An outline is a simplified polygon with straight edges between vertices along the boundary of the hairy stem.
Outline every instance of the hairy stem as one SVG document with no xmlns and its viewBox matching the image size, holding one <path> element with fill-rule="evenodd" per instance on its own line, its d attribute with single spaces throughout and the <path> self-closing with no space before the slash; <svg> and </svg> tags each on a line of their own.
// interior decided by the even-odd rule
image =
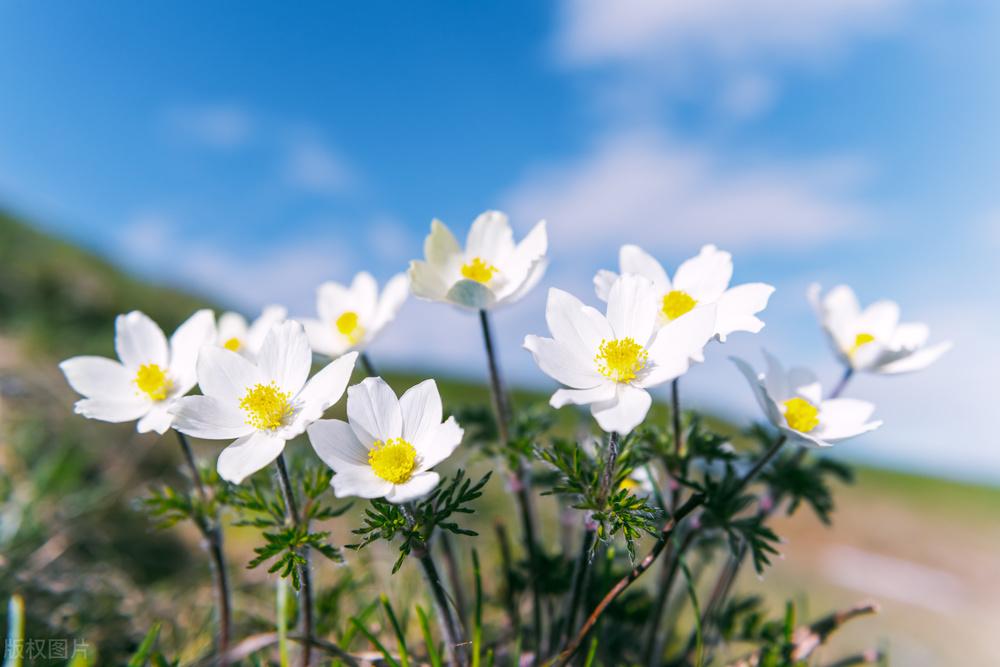
<svg viewBox="0 0 1000 667">
<path fill-rule="evenodd" d="M 615 432 L 610 432 L 608 436 L 606 459 L 603 473 L 601 483 L 600 497 L 602 505 L 606 505 L 608 499 L 614 491 L 615 470 L 619 453 L 620 439 L 620 435 Z"/>
<path fill-rule="evenodd" d="M 582 543 L 574 570 L 569 600 L 564 619 L 563 636 L 559 637 L 559 641 L 565 641 L 571 637 L 576 627 L 578 614 L 584 600 L 584 595 L 589 577 L 593 546 L 596 539 L 596 524 L 588 515 L 585 524 Z"/>
<path fill-rule="evenodd" d="M 464 667 L 468 664 L 466 644 L 459 624 L 456 620 L 448 596 L 426 542 L 421 539 L 416 541 L 411 551 L 412 555 L 418 559 L 425 579 L 430 590 L 436 613 L 453 667 Z M 411 504 L 403 504 L 401 509 L 411 529 L 415 523 L 413 508 Z"/>
<path fill-rule="evenodd" d="M 463 627 L 466 619 L 467 607 L 458 564 L 454 551 L 449 531 L 442 530 L 438 532 L 437 539 L 440 545 L 446 571 L 459 622 Z"/>
<path fill-rule="evenodd" d="M 206 541 L 210 557 L 211 568 L 216 589 L 219 629 L 217 649 L 220 664 L 224 667 L 229 663 L 227 657 L 231 633 L 231 612 L 230 591 L 223 549 L 223 539 L 220 520 L 217 512 L 211 525 L 201 521 L 195 522 Z M 202 482 L 190 443 L 185 435 L 175 430 L 182 451 L 192 477 L 192 483 L 204 507 L 208 507 L 209 496 Z"/>
<path fill-rule="evenodd" d="M 533 630 L 536 660 L 542 649 L 542 610 L 541 597 L 537 575 L 539 563 L 534 510 L 530 493 L 530 472 L 527 463 L 519 457 L 516 468 L 511 471 L 510 484 L 513 487 L 521 518 L 523 538 L 532 576 L 529 583 L 532 596 Z M 506 448 L 510 443 L 510 430 L 511 411 L 509 401 L 500 375 L 489 316 L 487 310 L 479 310 L 480 320 L 487 356 L 493 401 L 501 443 Z"/>
<path fill-rule="evenodd" d="M 308 667 L 311 661 L 313 633 L 313 602 L 311 574 L 309 566 L 308 550 L 304 548 L 300 554 L 306 562 L 299 567 L 301 585 L 300 592 L 300 606 L 302 613 L 302 633 L 305 639 L 303 643 L 301 663 L 303 667 Z M 302 525 L 294 493 L 283 454 L 279 454 L 276 461 L 278 484 L 285 506 L 286 520 L 296 527 Z"/>
</svg>

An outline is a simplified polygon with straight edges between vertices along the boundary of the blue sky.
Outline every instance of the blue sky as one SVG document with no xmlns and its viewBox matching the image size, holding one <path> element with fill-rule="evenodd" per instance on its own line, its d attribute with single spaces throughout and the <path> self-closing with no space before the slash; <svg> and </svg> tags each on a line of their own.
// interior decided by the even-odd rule
<svg viewBox="0 0 1000 667">
<path fill-rule="evenodd" d="M 308 314 L 316 284 L 367 269 L 384 281 L 418 254 L 431 218 L 440 217 L 461 233 L 484 208 L 506 209 L 521 233 L 542 217 L 549 221 L 552 265 L 543 286 L 558 285 L 592 301 L 592 272 L 615 263 L 619 243 L 640 242 L 672 267 L 709 241 L 734 252 L 737 281 L 765 280 L 778 286 L 762 335 L 735 337 L 684 380 L 687 401 L 740 416 L 756 416 L 749 392 L 724 356 L 734 353 L 753 357 L 763 344 L 791 362 L 811 365 L 831 381 L 837 373 L 804 300 L 809 281 L 852 283 L 865 302 L 886 296 L 902 303 L 905 317 L 929 322 L 935 339 L 954 339 L 957 347 L 935 367 L 915 376 L 858 381 L 852 392 L 877 402 L 886 427 L 841 449 L 847 454 L 948 474 L 1000 480 L 1000 449 L 992 445 L 994 385 L 1000 365 L 992 346 L 1000 326 L 995 256 L 1000 248 L 1000 157 L 999 6 L 985 0 L 958 2 L 907 0 L 666 0 L 662 2 L 566 0 L 556 3 L 301 3 L 293 9 L 267 3 L 0 3 L 0 202 L 154 280 L 192 287 L 250 313 L 273 300 Z M 371 354 L 384 362 L 479 376 L 485 370 L 474 319 L 434 304 L 410 303 Z M 525 333 L 543 333 L 543 288 L 496 317 L 505 367 L 519 382 L 548 386 L 518 344 Z"/>
</svg>

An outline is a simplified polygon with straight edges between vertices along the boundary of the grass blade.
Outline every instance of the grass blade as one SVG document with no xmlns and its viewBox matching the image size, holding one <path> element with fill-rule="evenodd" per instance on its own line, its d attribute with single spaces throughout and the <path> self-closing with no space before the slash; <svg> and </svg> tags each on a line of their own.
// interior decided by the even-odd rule
<svg viewBox="0 0 1000 667">
<path fill-rule="evenodd" d="M 359 632 L 363 634 L 374 647 L 381 653 L 387 664 L 391 667 L 400 667 L 399 664 L 375 635 L 370 632 L 356 617 L 352 617 L 351 622 Z"/>
<path fill-rule="evenodd" d="M 587 655 L 585 660 L 584 667 L 592 667 L 596 655 L 596 651 L 598 646 L 598 639 L 595 635 L 591 640 Z"/>
<path fill-rule="evenodd" d="M 24 642 L 24 599 L 19 595 L 15 594 L 10 597 L 8 607 L 8 625 L 6 645 L 6 657 L 4 661 L 4 667 L 22 667 Z"/>
<path fill-rule="evenodd" d="M 696 647 L 696 654 L 695 667 L 702 667 L 704 658 L 703 651 L 703 637 L 701 623 L 701 613 L 696 591 L 693 582 L 690 571 L 683 556 L 678 555 L 680 567 L 684 576 L 688 594 L 691 600 L 695 619 Z"/>
<path fill-rule="evenodd" d="M 400 654 L 400 661 L 401 667 L 409 667 L 409 659 L 408 650 L 406 645 L 405 634 L 387 596 L 383 594 L 380 597 L 383 608 L 389 619 L 395 633 Z"/>
<path fill-rule="evenodd" d="M 475 601 L 472 638 L 472 667 L 480 667 L 481 652 L 482 646 L 482 612 L 483 600 L 480 563 L 477 551 L 473 549 L 472 554 L 475 594 Z"/>
<path fill-rule="evenodd" d="M 428 655 L 428 659 L 433 667 L 442 667 L 443 664 L 440 652 L 433 639 L 433 635 L 431 634 L 429 622 L 426 613 L 422 607 L 417 604 L 416 609 L 419 623 Z"/>
<path fill-rule="evenodd" d="M 138 649 L 126 665 L 129 667 L 144 667 L 149 660 L 160 632 L 160 623 L 155 623 L 145 636 Z"/>
</svg>

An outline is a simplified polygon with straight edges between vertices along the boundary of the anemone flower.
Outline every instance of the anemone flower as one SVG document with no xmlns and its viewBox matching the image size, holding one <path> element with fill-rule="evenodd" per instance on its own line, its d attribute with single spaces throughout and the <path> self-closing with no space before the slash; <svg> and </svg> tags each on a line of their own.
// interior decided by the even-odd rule
<svg viewBox="0 0 1000 667">
<path fill-rule="evenodd" d="M 336 357 L 350 350 L 363 351 L 394 318 L 407 297 L 409 282 L 405 274 L 398 274 L 389 280 L 380 295 L 376 280 L 368 272 L 359 272 L 349 286 L 333 282 L 322 283 L 317 291 L 317 319 L 302 319 L 313 350 L 328 357 Z"/>
</svg>

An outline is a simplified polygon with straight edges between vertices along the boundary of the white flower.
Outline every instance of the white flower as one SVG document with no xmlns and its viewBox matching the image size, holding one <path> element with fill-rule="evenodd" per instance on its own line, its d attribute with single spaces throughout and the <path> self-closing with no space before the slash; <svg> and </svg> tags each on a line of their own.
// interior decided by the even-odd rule
<svg viewBox="0 0 1000 667">
<path fill-rule="evenodd" d="M 319 420 L 308 428 L 309 438 L 318 456 L 336 472 L 331 484 L 337 497 L 354 496 L 365 498 L 385 497 L 390 502 L 403 503 L 426 495 L 438 485 L 441 476 L 429 469 L 448 457 L 461 442 L 463 431 L 452 416 L 442 423 L 443 412 L 441 399 L 435 381 L 427 380 L 409 389 L 398 399 L 386 382 L 379 377 L 370 377 L 348 389 L 347 410 L 348 422 L 337 420 Z"/>
<path fill-rule="evenodd" d="M 718 250 L 714 245 L 704 245 L 697 256 L 684 261 L 677 270 L 672 281 L 658 261 L 636 245 L 623 245 L 620 250 L 620 269 L 623 274 L 638 274 L 652 281 L 658 296 L 656 307 L 660 325 L 665 324 L 699 306 L 713 303 L 717 306 L 715 334 L 722 343 L 730 333 L 741 331 L 757 333 L 765 326 L 755 315 L 764 309 L 775 287 L 764 283 L 750 283 L 729 287 L 733 272 L 733 265 L 730 253 Z M 606 301 L 611 287 L 619 275 L 602 269 L 595 275 L 594 282 L 598 298 Z"/>
<path fill-rule="evenodd" d="M 895 374 L 920 370 L 928 366 L 953 346 L 950 341 L 924 347 L 930 334 L 928 327 L 922 323 L 899 323 L 900 311 L 898 304 L 887 300 L 876 301 L 862 311 L 852 289 L 845 285 L 836 286 L 822 297 L 820 285 L 814 284 L 808 288 L 808 297 L 836 355 L 851 369 L 881 374 Z"/>
<path fill-rule="evenodd" d="M 540 221 L 518 245 L 514 243 L 513 234 L 505 214 L 495 211 L 488 211 L 478 216 L 469 232 L 465 249 L 461 248 L 451 231 L 439 220 L 432 221 L 431 232 L 424 244 L 425 261 L 417 260 L 411 261 L 409 271 L 412 293 L 419 298 L 441 301 L 472 309 L 487 309 L 516 301 L 526 294 L 541 278 L 546 267 L 547 239 L 545 221 Z"/>
<path fill-rule="evenodd" d="M 757 374 L 748 363 L 735 357 L 731 358 L 750 383 L 758 402 L 769 420 L 776 427 L 794 443 L 814 447 L 827 447 L 835 443 L 873 430 L 882 425 L 881 421 L 868 421 L 874 411 L 875 405 L 858 399 L 840 398 L 823 400 L 821 386 L 810 371 L 800 368 L 785 370 L 777 359 L 764 351 L 768 367 L 767 373 Z"/>
<path fill-rule="evenodd" d="M 120 361 L 94 356 L 75 357 L 62 362 L 60 366 L 72 388 L 86 398 L 75 403 L 75 412 L 89 418 L 115 423 L 138 420 L 137 432 L 155 431 L 162 434 L 171 426 L 173 419 L 167 408 L 196 385 L 195 363 L 201 346 L 212 343 L 215 333 L 214 314 L 209 310 L 200 310 L 179 326 L 168 342 L 161 328 L 142 312 L 134 311 L 116 318 L 115 348 Z"/>
<path fill-rule="evenodd" d="M 264 308 L 260 316 L 249 325 L 243 315 L 235 312 L 226 312 L 221 315 L 218 321 L 218 331 L 217 344 L 230 350 L 241 354 L 251 359 L 255 358 L 259 351 L 265 337 L 273 326 L 285 320 L 287 312 L 283 306 L 272 305 Z"/>
<path fill-rule="evenodd" d="M 171 411 L 175 416 L 175 429 L 192 436 L 209 439 L 237 439 L 221 452 L 216 466 L 222 479 L 235 483 L 270 464 L 283 450 L 286 441 L 298 435 L 341 397 L 350 379 L 357 353 L 350 353 L 330 363 L 307 381 L 311 365 L 312 353 L 302 326 L 296 321 L 285 321 L 271 329 L 265 338 L 255 362 L 219 346 L 208 346 L 201 350 L 197 364 L 198 382 L 203 395 L 187 397 L 176 402 Z"/>
<path fill-rule="evenodd" d="M 318 319 L 306 319 L 302 320 L 311 345 L 314 351 L 327 356 L 336 357 L 352 349 L 364 350 L 395 316 L 407 297 L 408 279 L 404 274 L 398 274 L 387 282 L 380 297 L 377 282 L 368 272 L 361 272 L 356 275 L 349 287 L 333 282 L 325 282 L 317 289 L 317 307 Z"/>
<path fill-rule="evenodd" d="M 526 336 L 523 346 L 530 351 L 541 370 L 569 388 L 556 391 L 549 402 L 556 409 L 570 403 L 581 405 L 590 404 L 592 413 L 603 431 L 626 434 L 643 421 L 651 404 L 647 389 L 678 377 L 688 370 L 690 360 L 703 361 L 702 349 L 714 334 L 715 305 L 698 308 L 660 328 L 656 326 L 658 296 L 651 282 L 640 276 L 628 274 L 618 279 L 609 291 L 606 316 L 567 293 L 557 289 L 550 289 L 546 310 L 546 319 L 553 338 Z"/>
</svg>

